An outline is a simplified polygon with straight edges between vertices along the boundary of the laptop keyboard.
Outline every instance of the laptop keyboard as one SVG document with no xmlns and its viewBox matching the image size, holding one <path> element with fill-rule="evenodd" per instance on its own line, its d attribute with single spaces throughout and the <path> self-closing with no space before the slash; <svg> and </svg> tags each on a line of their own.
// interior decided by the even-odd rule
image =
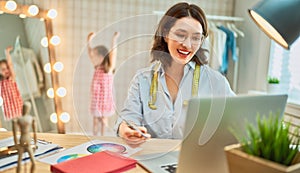
<svg viewBox="0 0 300 173">
<path fill-rule="evenodd" d="M 162 165 L 161 168 L 169 173 L 175 173 L 176 172 L 177 164 L 177 163 L 173 164 Z"/>
</svg>

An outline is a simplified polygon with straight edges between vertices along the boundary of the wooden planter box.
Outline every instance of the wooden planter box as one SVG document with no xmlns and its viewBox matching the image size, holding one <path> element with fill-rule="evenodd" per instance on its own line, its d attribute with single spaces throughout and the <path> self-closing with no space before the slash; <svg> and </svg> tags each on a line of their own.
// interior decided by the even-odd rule
<svg viewBox="0 0 300 173">
<path fill-rule="evenodd" d="M 295 164 L 290 166 L 285 166 L 271 161 L 254 156 L 248 154 L 242 151 L 240 145 L 238 144 L 233 144 L 235 145 L 226 146 L 224 149 L 226 154 L 227 162 L 229 170 L 230 173 L 300 173 L 300 163 Z"/>
</svg>

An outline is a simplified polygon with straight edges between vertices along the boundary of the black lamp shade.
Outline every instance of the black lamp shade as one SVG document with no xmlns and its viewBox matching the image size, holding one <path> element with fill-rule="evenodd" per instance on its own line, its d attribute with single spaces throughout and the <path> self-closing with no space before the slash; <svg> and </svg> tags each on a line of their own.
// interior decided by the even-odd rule
<svg viewBox="0 0 300 173">
<path fill-rule="evenodd" d="M 291 44 L 299 37 L 300 33 L 300 0 L 262 0 L 251 9 L 248 10 L 251 17 L 260 28 L 272 39 L 285 48 L 289 49 Z"/>
</svg>

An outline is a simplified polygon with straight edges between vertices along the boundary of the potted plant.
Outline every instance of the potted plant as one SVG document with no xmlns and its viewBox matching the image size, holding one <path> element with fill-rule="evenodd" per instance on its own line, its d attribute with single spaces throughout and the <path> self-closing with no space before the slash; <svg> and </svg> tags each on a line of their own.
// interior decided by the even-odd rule
<svg viewBox="0 0 300 173">
<path fill-rule="evenodd" d="M 280 87 L 279 83 L 280 85 L 280 80 L 276 77 L 268 77 L 267 82 L 268 80 L 268 84 L 267 91 L 268 93 L 275 94 L 280 92 Z"/>
<path fill-rule="evenodd" d="M 232 131 L 239 142 L 239 144 L 231 145 L 224 148 L 226 155 L 228 166 L 230 173 L 296 173 L 300 173 L 299 152 L 299 139 L 289 134 L 290 127 L 289 123 L 284 123 L 279 119 L 277 115 L 271 113 L 268 117 L 264 116 L 263 115 L 262 120 L 258 114 L 257 119 L 257 126 L 247 123 L 246 128 L 247 133 L 246 137 L 239 137 L 232 129 Z"/>
</svg>

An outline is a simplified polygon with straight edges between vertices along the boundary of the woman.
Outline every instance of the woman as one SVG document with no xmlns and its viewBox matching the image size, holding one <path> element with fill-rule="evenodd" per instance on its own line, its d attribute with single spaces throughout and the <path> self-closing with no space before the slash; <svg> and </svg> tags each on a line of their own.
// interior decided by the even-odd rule
<svg viewBox="0 0 300 173">
<path fill-rule="evenodd" d="M 129 145 L 139 145 L 147 139 L 140 133 L 129 126 L 127 122 L 134 124 L 144 133 L 155 138 L 162 138 L 179 139 L 183 137 L 183 132 L 187 105 L 187 100 L 193 97 L 233 96 L 234 94 L 229 85 L 228 81 L 218 72 L 213 70 L 207 66 L 208 60 L 204 53 L 207 51 L 201 48 L 203 41 L 208 35 L 207 21 L 204 13 L 198 6 L 185 3 L 178 3 L 170 8 L 163 17 L 160 22 L 155 35 L 153 46 L 151 50 L 152 62 L 156 62 L 151 67 L 138 71 L 131 84 L 125 104 L 124 108 L 121 112 L 115 128 L 119 136 L 123 138 Z"/>
</svg>

